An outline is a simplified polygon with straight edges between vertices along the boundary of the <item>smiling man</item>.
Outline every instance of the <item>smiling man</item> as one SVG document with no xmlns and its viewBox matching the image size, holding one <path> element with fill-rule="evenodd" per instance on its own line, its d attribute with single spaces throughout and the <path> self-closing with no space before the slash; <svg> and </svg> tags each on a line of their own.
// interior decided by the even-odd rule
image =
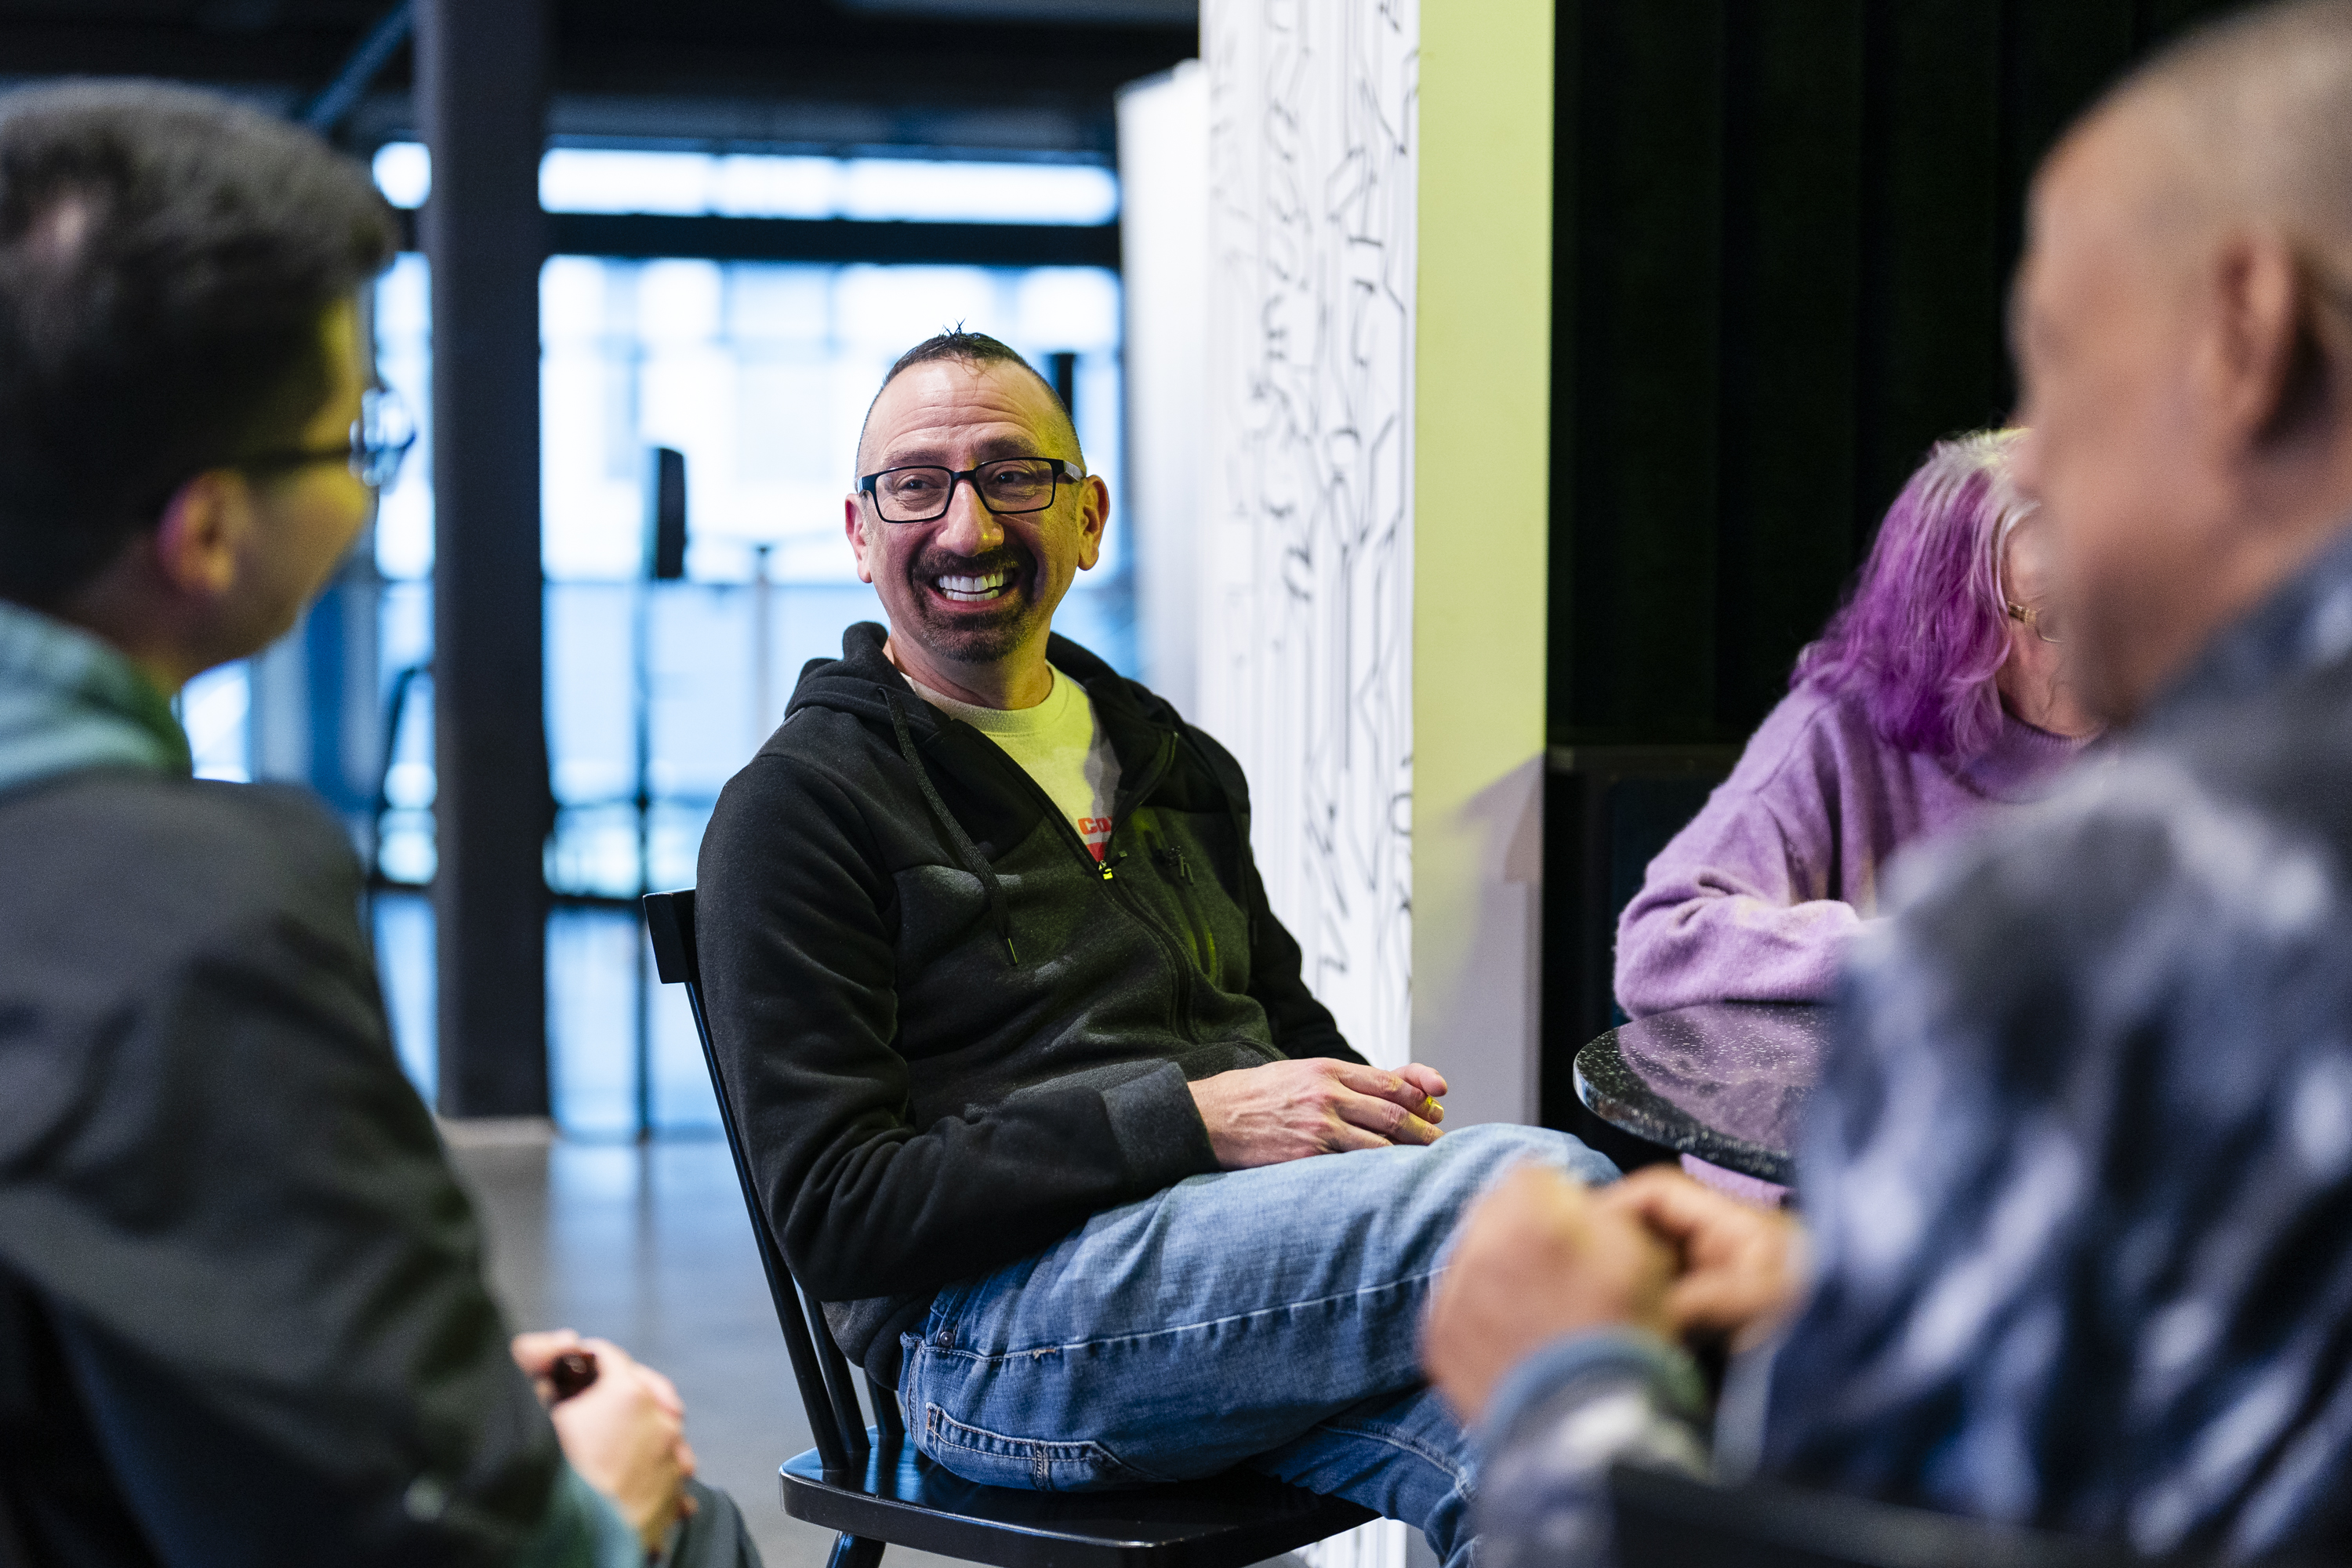
<svg viewBox="0 0 2352 1568">
<path fill-rule="evenodd" d="M 1376 1070 L 1352 1052 L 1301 979 L 1299 948 L 1269 909 L 1249 848 L 1249 795 L 1234 760 L 1154 695 L 1050 629 L 1055 605 L 1099 554 L 1110 504 L 1052 389 L 1003 344 L 960 331 L 925 342 L 897 363 L 869 410 L 845 515 L 848 541 L 891 623 L 850 627 L 842 658 L 807 668 L 782 727 L 724 793 L 702 847 L 697 925 L 714 1035 L 777 1237 L 847 1352 L 898 1396 L 922 1451 L 963 1476 L 992 1484 L 1066 1489 L 1213 1474 L 1242 1462 L 1419 1524 L 1444 1560 L 1467 1552 L 1463 1435 L 1415 1366 L 1415 1323 L 1453 1218 L 1506 1163 L 1528 1158 L 1596 1180 L 1614 1170 L 1570 1137 L 1532 1129 L 1479 1128 L 1438 1139 L 1443 1078 L 1421 1066 Z"/>
</svg>

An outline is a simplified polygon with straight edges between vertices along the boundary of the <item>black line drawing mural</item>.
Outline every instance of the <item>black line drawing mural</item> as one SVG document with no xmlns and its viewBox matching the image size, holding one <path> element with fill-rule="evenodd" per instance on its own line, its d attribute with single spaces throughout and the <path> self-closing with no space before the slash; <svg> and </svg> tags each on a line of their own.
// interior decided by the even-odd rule
<svg viewBox="0 0 2352 1568">
<path fill-rule="evenodd" d="M 1210 118 L 1209 431 L 1201 601 L 1199 720 L 1239 755 L 1252 778 L 1255 847 L 1274 906 L 1304 947 L 1309 981 L 1360 1051 L 1383 1065 L 1408 1060 L 1411 993 L 1412 427 L 1419 0 L 1204 0 L 1202 16 Z"/>
</svg>

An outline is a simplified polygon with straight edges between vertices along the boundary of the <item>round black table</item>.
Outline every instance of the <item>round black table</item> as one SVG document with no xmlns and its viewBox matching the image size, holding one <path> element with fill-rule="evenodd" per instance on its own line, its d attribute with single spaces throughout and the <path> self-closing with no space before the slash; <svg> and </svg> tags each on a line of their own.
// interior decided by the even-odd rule
<svg viewBox="0 0 2352 1568">
<path fill-rule="evenodd" d="M 1623 1024 L 1584 1046 L 1574 1060 L 1574 1083 L 1579 1099 L 1604 1121 L 1641 1138 L 1748 1175 L 1785 1185 L 1794 1182 L 1793 1151 L 1801 1106 L 1818 1079 L 1827 1036 L 1827 1009 L 1816 1006 L 1726 1003 L 1682 1008 Z"/>
</svg>

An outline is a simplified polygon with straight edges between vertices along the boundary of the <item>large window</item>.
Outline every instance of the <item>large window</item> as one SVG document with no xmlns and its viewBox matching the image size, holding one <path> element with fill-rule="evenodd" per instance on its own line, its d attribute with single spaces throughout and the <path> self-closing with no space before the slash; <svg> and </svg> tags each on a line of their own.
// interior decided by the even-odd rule
<svg viewBox="0 0 2352 1568">
<path fill-rule="evenodd" d="M 569 1131 L 596 1133 L 700 1123 L 713 1118 L 689 1023 L 673 998 L 639 998 L 641 942 L 630 900 L 643 889 L 690 885 L 701 834 L 719 788 L 778 722 L 802 665 L 837 653 L 845 626 L 880 616 L 872 590 L 857 581 L 841 522 L 858 425 L 881 374 L 904 347 L 956 322 L 999 336 L 1067 379 L 1088 465 L 1116 480 L 1119 454 L 1118 281 L 1106 269 L 745 264 L 557 257 L 541 273 L 544 530 L 548 740 L 558 814 L 547 861 L 551 889 L 572 898 L 550 923 L 550 1031 L 557 1118 Z M 388 776 L 378 865 L 394 883 L 425 883 L 433 870 L 429 684 L 430 624 L 431 520 L 428 454 L 384 500 L 374 550 L 383 585 L 381 643 L 386 695 L 404 682 L 410 695 Z M 378 290 L 377 331 L 383 375 L 422 409 L 429 379 L 428 291 L 424 259 L 404 255 Z M 429 911 L 381 899 L 380 937 L 412 1069 L 427 1079 L 430 991 L 415 972 L 429 953 Z M 1056 626 L 1123 668 L 1133 668 L 1132 582 L 1116 532 L 1103 562 L 1066 601 Z M 648 584 L 642 570 L 649 451 L 665 445 L 687 456 L 689 532 L 686 581 Z"/>
<path fill-rule="evenodd" d="M 836 654 L 846 625 L 881 616 L 872 590 L 857 581 L 841 523 L 858 423 L 885 368 L 906 346 L 957 323 L 1003 338 L 1068 390 L 1088 465 L 1118 487 L 1122 433 L 1119 279 L 1107 268 L 775 264 L 557 256 L 541 271 L 543 519 L 548 744 L 558 816 L 548 850 L 550 1041 L 556 1117 L 568 1131 L 596 1136 L 716 1122 L 688 1019 L 677 998 L 647 987 L 633 900 L 641 890 L 691 884 L 699 839 L 719 788 L 779 721 L 803 664 Z M 374 321 L 382 373 L 418 413 L 423 440 L 381 509 L 371 553 L 344 585 L 337 614 L 372 604 L 360 709 L 337 719 L 310 692 L 310 721 L 390 738 L 376 778 L 347 780 L 341 800 L 377 873 L 374 928 L 401 1055 L 422 1089 L 433 1090 L 433 800 L 429 279 L 423 257 L 404 254 L 375 289 Z M 1107 170 L 670 154 L 558 153 L 542 166 L 542 201 L 551 210 L 1096 223 L 1116 211 L 1116 184 Z M 277 651 L 192 685 L 182 704 L 202 771 L 222 777 L 314 773 L 269 760 L 287 747 L 263 731 Z M 1133 588 L 1125 542 L 1114 527 L 1103 562 L 1066 599 L 1055 625 L 1123 669 L 1134 668 Z M 661 446 L 687 456 L 689 542 L 684 581 L 647 584 L 643 563 L 648 455 Z M 394 147 L 377 164 L 389 195 L 412 205 L 430 178 L 418 148 Z"/>
</svg>

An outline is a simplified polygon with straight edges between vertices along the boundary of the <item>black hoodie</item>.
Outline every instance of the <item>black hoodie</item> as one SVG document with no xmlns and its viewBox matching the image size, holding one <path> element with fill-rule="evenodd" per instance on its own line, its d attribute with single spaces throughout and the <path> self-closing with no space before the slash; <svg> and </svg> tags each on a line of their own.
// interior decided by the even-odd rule
<svg viewBox="0 0 2352 1568">
<path fill-rule="evenodd" d="M 1300 948 L 1270 911 L 1249 848 L 1247 785 L 1234 758 L 1149 691 L 1067 639 L 1051 639 L 1049 662 L 1085 688 L 1121 766 L 1114 830 L 1101 865 L 1042 788 L 987 736 L 920 700 L 883 652 L 884 628 L 866 622 L 847 629 L 842 659 L 808 665 L 779 730 L 723 792 L 700 850 L 696 930 L 714 1039 L 774 1232 L 802 1285 L 822 1301 L 845 1352 L 895 1384 L 900 1331 L 917 1323 L 940 1289 L 1032 1256 L 1094 1215 L 1216 1166 L 1188 1080 L 1293 1057 L 1357 1058 L 1302 982 Z"/>
</svg>

